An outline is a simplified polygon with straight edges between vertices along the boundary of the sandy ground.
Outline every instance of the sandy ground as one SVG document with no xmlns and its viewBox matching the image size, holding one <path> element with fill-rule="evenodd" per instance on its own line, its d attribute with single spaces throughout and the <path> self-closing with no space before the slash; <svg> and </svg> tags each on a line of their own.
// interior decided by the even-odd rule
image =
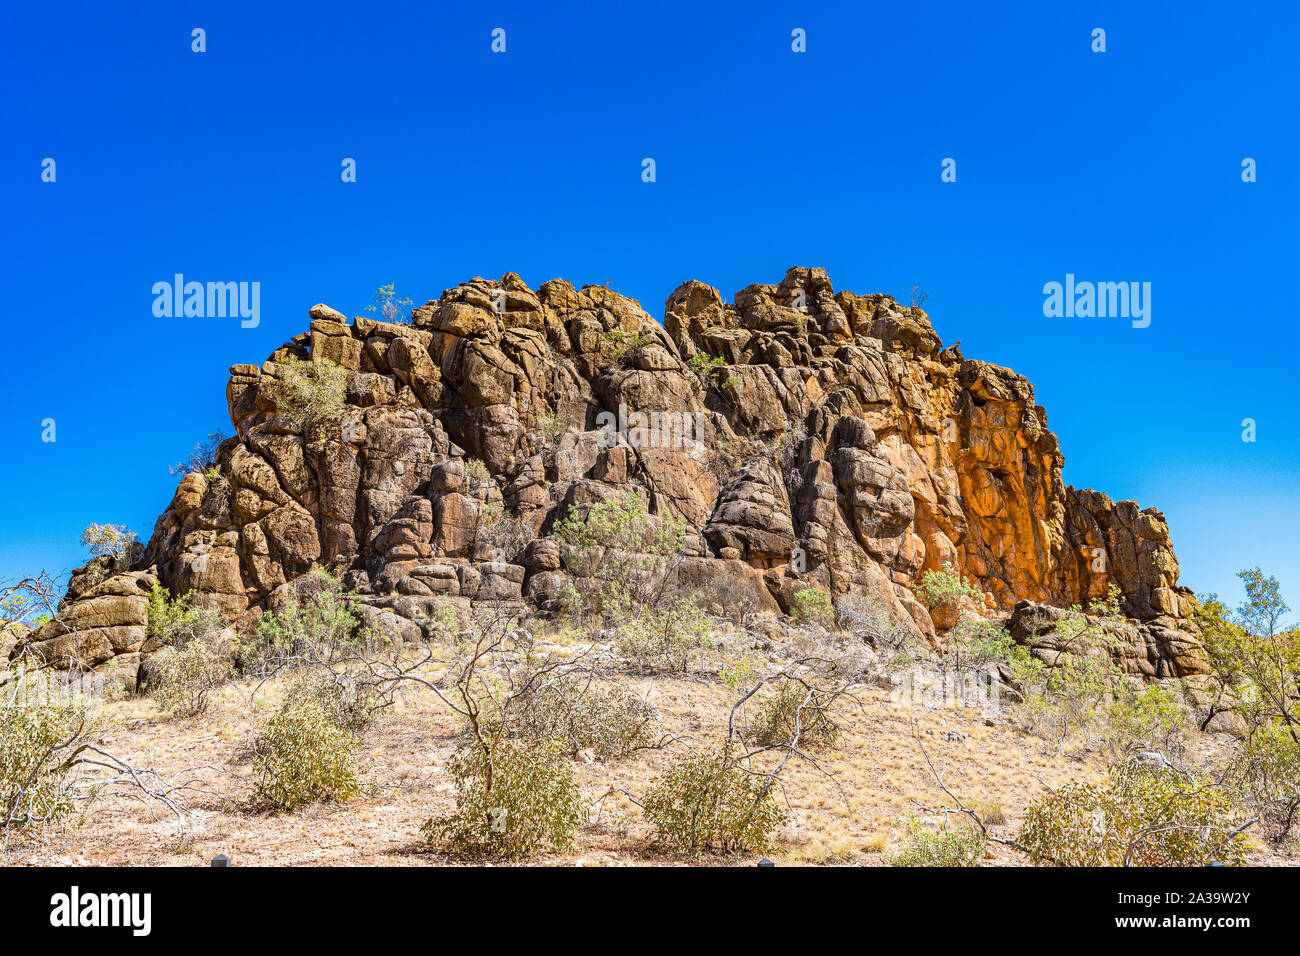
<svg viewBox="0 0 1300 956">
<path fill-rule="evenodd" d="M 193 785 L 179 797 L 189 810 L 184 834 L 165 808 L 143 804 L 131 787 L 116 784 L 102 792 L 65 828 L 33 840 L 9 840 L 4 862 L 22 865 L 203 865 L 222 852 L 237 865 L 440 865 L 457 862 L 423 844 L 419 833 L 422 822 L 453 807 L 454 787 L 445 767 L 458 739 L 458 721 L 428 690 L 408 689 L 362 738 L 359 759 L 366 792 L 344 803 L 318 803 L 291 814 L 269 814 L 252 807 L 252 740 L 277 705 L 284 683 L 265 685 L 254 695 L 251 684 L 224 688 L 207 714 L 189 720 L 167 718 L 146 698 L 107 703 L 102 747 L 138 767 L 154 768 L 172 780 Z M 884 865 L 900 843 L 906 813 L 937 819 L 918 808 L 951 805 L 936 785 L 918 745 L 920 739 L 948 786 L 985 816 L 1004 819 L 990 829 L 998 836 L 1014 835 L 1026 806 L 1047 787 L 1104 773 L 1099 758 L 1058 756 L 1053 746 L 1019 731 L 1004 717 L 990 719 L 973 709 L 931 709 L 897 703 L 885 690 L 870 688 L 842 714 L 840 741 L 815 754 L 828 775 L 795 761 L 783 777 L 790 822 L 779 831 L 770 857 L 779 864 Z M 756 855 L 692 857 L 668 854 L 653 845 L 652 832 L 635 805 L 611 787 L 642 795 L 672 757 L 672 747 L 605 763 L 578 759 L 574 766 L 589 813 L 571 855 L 535 857 L 535 865 L 753 865 Z M 716 679 L 620 678 L 654 701 L 669 733 L 708 741 L 723 736 L 732 693 Z M 994 845 L 985 865 L 1020 865 L 1018 854 Z M 1250 862 L 1261 865 L 1294 862 L 1255 845 Z M 1206 737 L 1197 746 L 1222 745 Z"/>
</svg>

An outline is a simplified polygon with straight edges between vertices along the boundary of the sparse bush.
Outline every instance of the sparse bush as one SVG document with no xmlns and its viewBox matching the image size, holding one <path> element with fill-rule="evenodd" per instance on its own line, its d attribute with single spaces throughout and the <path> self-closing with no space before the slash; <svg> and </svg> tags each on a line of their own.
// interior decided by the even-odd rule
<svg viewBox="0 0 1300 956">
<path fill-rule="evenodd" d="M 615 643 L 617 654 L 633 662 L 640 671 L 665 671 L 687 674 L 693 658 L 707 645 L 715 627 L 713 620 L 692 601 L 680 597 L 665 607 L 645 612 L 624 621 L 619 627 Z"/>
<path fill-rule="evenodd" d="M 287 693 L 290 698 L 310 701 L 322 711 L 332 724 L 342 730 L 357 733 L 370 727 L 378 714 L 391 699 L 382 694 L 378 681 L 363 668 L 343 668 L 336 670 L 322 668 L 308 671 L 297 677 Z"/>
<path fill-rule="evenodd" d="M 209 708 L 213 691 L 228 678 L 231 668 L 230 660 L 215 650 L 206 639 L 190 641 L 178 647 L 165 648 L 156 654 L 153 661 L 154 671 L 150 686 L 153 699 L 158 706 L 174 716 L 185 717 L 197 716 Z"/>
<path fill-rule="evenodd" d="M 290 811 L 314 801 L 331 799 L 345 801 L 360 791 L 355 758 L 356 740 L 352 734 L 336 725 L 314 694 L 299 689 L 290 692 L 278 713 L 272 717 L 254 744 L 254 798 L 275 809 Z"/>
<path fill-rule="evenodd" d="M 825 695 L 798 682 L 786 679 L 781 681 L 776 693 L 761 701 L 750 731 L 757 743 L 764 746 L 787 746 L 797 738 L 800 748 L 833 745 L 839 736 L 839 727 L 830 719 Z"/>
<path fill-rule="evenodd" d="M 680 756 L 655 783 L 643 803 L 645 817 L 655 828 L 658 839 L 693 852 L 711 849 L 727 852 L 751 851 L 760 852 L 769 848 L 773 831 L 785 822 L 786 813 L 775 800 L 769 778 L 751 773 L 739 763 L 731 746 L 721 745 L 706 750 L 687 752 Z"/>
<path fill-rule="evenodd" d="M 974 826 L 946 821 L 936 829 L 932 829 L 912 815 L 905 820 L 907 835 L 900 851 L 890 858 L 891 865 L 901 867 L 978 867 L 984 856 L 987 845 L 987 836 Z"/>
<path fill-rule="evenodd" d="M 471 491 L 491 480 L 491 475 L 487 466 L 482 460 L 475 458 L 467 459 L 464 465 L 464 473 Z"/>
<path fill-rule="evenodd" d="M 821 589 L 813 587 L 807 587 L 795 593 L 791 603 L 791 613 L 797 622 L 803 625 L 813 625 L 829 629 L 835 626 L 835 614 L 830 595 Z"/>
<path fill-rule="evenodd" d="M 572 846 L 573 835 L 582 818 L 582 800 L 569 763 L 561 754 L 561 745 L 552 739 L 533 744 L 502 739 L 486 751 L 477 740 L 465 744 L 453 757 L 448 768 L 457 786 L 456 810 L 449 815 L 428 821 L 422 829 L 429 842 L 444 843 L 458 856 L 521 859 L 547 848 L 563 852 Z"/>
<path fill-rule="evenodd" d="M 571 756 L 583 749 L 589 749 L 600 759 L 618 758 L 655 744 L 660 721 L 657 709 L 636 694 L 616 684 L 598 685 L 592 683 L 583 675 L 574 674 L 558 679 L 524 698 L 513 732 L 531 742 L 554 740 Z"/>
<path fill-rule="evenodd" d="M 1017 643 L 1008 632 L 989 621 L 980 618 L 964 617 L 948 631 L 946 651 L 948 657 L 956 667 L 969 667 L 992 663 L 1007 664 L 1013 674 L 1023 674 L 1033 667 L 1033 658 L 1028 648 Z"/>
<path fill-rule="evenodd" d="M 642 497 L 630 489 L 617 499 L 593 505 L 584 515 L 572 512 L 555 525 L 552 536 L 559 546 L 566 568 L 574 577 L 575 588 L 582 599 L 580 610 L 594 611 L 614 623 L 638 612 L 646 605 L 656 606 L 668 600 L 668 582 L 681 557 L 685 539 L 685 520 L 666 515 L 660 520 L 650 517 Z"/>
<path fill-rule="evenodd" d="M 241 670 L 248 673 L 281 666 L 312 663 L 326 663 L 351 655 L 379 640 L 362 625 L 355 595 L 345 590 L 336 577 L 323 569 L 315 569 L 297 583 L 308 596 L 301 598 L 293 591 L 280 611 L 263 611 L 254 635 L 233 643 L 234 652 Z"/>
<path fill-rule="evenodd" d="M 914 638 L 911 628 L 900 626 L 892 621 L 887 610 L 879 600 L 861 595 L 843 595 L 835 599 L 834 605 L 837 623 L 840 629 L 850 634 L 859 641 L 868 644 L 877 651 L 898 654 L 906 653 Z"/>
<path fill-rule="evenodd" d="M 1274 723 L 1255 729 L 1244 739 L 1227 768 L 1225 784 L 1234 788 L 1241 796 L 1245 804 L 1260 815 L 1267 838 L 1279 843 L 1289 836 L 1300 808 L 1300 745 L 1289 729 Z"/>
<path fill-rule="evenodd" d="M 1115 697 L 1106 704 L 1103 715 L 1104 721 L 1101 732 L 1103 746 L 1113 761 L 1122 761 L 1142 751 L 1153 750 L 1175 757 L 1181 756 L 1190 726 L 1190 710 L 1183 702 L 1181 682 L 1152 683 L 1139 691 L 1126 683 L 1116 688 Z"/>
<path fill-rule="evenodd" d="M 180 647 L 193 641 L 207 639 L 221 629 L 222 623 L 218 614 L 210 609 L 193 606 L 193 590 L 176 598 L 171 598 L 168 590 L 156 582 L 149 592 L 146 608 L 146 634 L 165 645 Z"/>
<path fill-rule="evenodd" d="M 1102 784 L 1070 783 L 1034 802 L 1028 809 L 1017 841 L 1035 862 L 1067 866 L 1204 866 L 1214 861 L 1241 866 L 1245 857 L 1245 837 L 1237 832 L 1234 811 L 1226 793 L 1209 782 L 1168 768 L 1132 764 L 1113 769 L 1108 780 Z"/>
<path fill-rule="evenodd" d="M 372 303 L 364 308 L 377 320 L 393 323 L 410 323 L 410 311 L 414 302 L 408 297 L 396 298 L 395 283 L 378 286 Z"/>
<path fill-rule="evenodd" d="M 270 386 L 268 392 L 278 411 L 296 430 L 303 431 L 315 423 L 340 416 L 344 409 L 349 375 L 346 369 L 327 359 L 314 357 L 306 362 L 290 355 L 279 366 L 275 379 L 264 379 Z"/>
<path fill-rule="evenodd" d="M 703 353 L 697 353 L 688 360 L 688 365 L 705 386 L 713 385 L 720 389 L 725 389 L 734 385 L 738 381 L 734 377 L 725 375 L 726 360 L 719 356 L 710 356 Z"/>
<path fill-rule="evenodd" d="M 178 463 L 168 468 L 171 475 L 184 475 L 192 473 L 206 473 L 216 465 L 216 454 L 221 444 L 227 437 L 222 430 L 218 429 L 208 435 L 195 445 L 187 460 Z"/>
</svg>

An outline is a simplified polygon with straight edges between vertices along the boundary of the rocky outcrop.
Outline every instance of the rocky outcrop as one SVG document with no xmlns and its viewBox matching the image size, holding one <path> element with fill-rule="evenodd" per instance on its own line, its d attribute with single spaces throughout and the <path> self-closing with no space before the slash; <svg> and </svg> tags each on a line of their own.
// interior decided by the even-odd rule
<svg viewBox="0 0 1300 956">
<path fill-rule="evenodd" d="M 662 324 L 609 288 L 552 280 L 533 291 L 516 275 L 467 281 L 413 311 L 410 325 L 346 318 L 323 304 L 311 308 L 309 329 L 274 351 L 262 365 L 232 366 L 226 396 L 236 434 L 218 449 L 216 476 L 187 475 L 131 567 L 93 587 L 69 589 L 57 628 L 35 634 L 34 647 L 98 662 L 143 650 L 143 592 L 154 575 L 175 594 L 190 591 L 234 626 L 246 626 L 313 565 L 333 568 L 362 593 L 371 613 L 411 637 L 440 600 L 531 601 L 545 609 L 559 607 L 567 568 L 544 536 L 562 515 L 635 490 L 657 515 L 685 521 L 688 556 L 680 573 L 731 608 L 788 608 L 792 593 L 806 584 L 876 596 L 896 619 L 932 636 L 935 624 L 910 591 L 925 571 L 950 566 L 973 581 L 990 616 L 1010 614 L 1021 601 L 1054 608 L 1088 603 L 1116 584 L 1133 625 L 1126 662 L 1132 672 L 1160 676 L 1197 673 L 1204 661 L 1189 624 L 1193 595 L 1177 584 L 1178 568 L 1162 513 L 1061 482 L 1062 453 L 1026 378 L 942 346 L 925 313 L 883 296 L 835 292 L 823 269 L 793 268 L 778 285 L 748 285 L 729 303 L 703 282 L 689 281 L 669 295 Z M 296 428 L 277 406 L 278 386 L 290 359 L 329 359 L 349 372 L 344 414 Z"/>
</svg>

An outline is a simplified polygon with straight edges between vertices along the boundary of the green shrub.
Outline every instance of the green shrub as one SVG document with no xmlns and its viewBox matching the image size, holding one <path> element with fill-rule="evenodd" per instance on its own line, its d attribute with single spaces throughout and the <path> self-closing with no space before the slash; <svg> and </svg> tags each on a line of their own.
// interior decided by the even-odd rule
<svg viewBox="0 0 1300 956">
<path fill-rule="evenodd" d="M 835 624 L 835 612 L 829 594 L 819 588 L 807 587 L 795 593 L 792 600 L 791 615 L 801 624 L 808 624 L 820 626 L 827 629 L 833 628 Z"/>
<path fill-rule="evenodd" d="M 975 867 L 981 864 L 987 845 L 987 836 L 979 829 L 963 822 L 953 823 L 946 822 L 937 829 L 931 829 L 912 815 L 906 819 L 907 836 L 901 850 L 889 859 L 892 866 L 907 867 Z"/>
<path fill-rule="evenodd" d="M 1181 756 L 1190 727 L 1190 711 L 1182 699 L 1182 686 L 1180 682 L 1152 683 L 1139 691 L 1125 683 L 1117 688 L 1114 698 L 1106 704 L 1103 715 L 1104 721 L 1101 733 L 1103 746 L 1113 760 L 1121 761 L 1147 750 L 1155 750 L 1170 756 Z"/>
<path fill-rule="evenodd" d="M 825 695 L 809 689 L 797 681 L 783 680 L 775 693 L 759 703 L 756 717 L 750 730 L 758 744 L 765 746 L 785 746 L 795 739 L 797 723 L 799 748 L 832 745 L 839 737 L 839 727 L 830 719 L 825 701 Z"/>
<path fill-rule="evenodd" d="M 422 829 L 429 842 L 446 844 L 457 856 L 521 859 L 547 848 L 562 852 L 572 847 L 573 836 L 583 816 L 581 797 L 571 766 L 561 753 L 561 745 L 552 739 L 534 744 L 500 739 L 487 753 L 477 740 L 462 746 L 453 757 L 448 768 L 457 786 L 456 810 L 446 816 L 429 820 Z"/>
<path fill-rule="evenodd" d="M 377 639 L 362 625 L 355 595 L 346 591 L 336 577 L 323 569 L 314 569 L 297 582 L 307 594 L 300 599 L 293 591 L 280 611 L 264 611 L 259 619 L 255 634 L 234 644 L 234 652 L 241 669 L 247 672 L 288 664 L 327 662 L 358 652 Z"/>
<path fill-rule="evenodd" d="M 73 810 L 73 791 L 70 780 L 74 751 L 89 733 L 85 712 L 73 706 L 7 700 L 0 704 L 0 830 L 57 824 Z"/>
<path fill-rule="evenodd" d="M 156 582 L 148 594 L 146 608 L 146 635 L 159 645 L 181 648 L 194 641 L 212 641 L 222 628 L 221 617 L 213 610 L 193 605 L 193 590 L 173 599 L 166 588 Z"/>
<path fill-rule="evenodd" d="M 297 430 L 301 431 L 318 422 L 337 417 L 342 414 L 346 403 L 346 391 L 349 374 L 346 369 L 327 359 L 314 357 L 306 361 L 290 356 L 279 364 L 276 377 L 266 379 L 268 396 L 275 405 L 278 414 L 282 416 Z"/>
<path fill-rule="evenodd" d="M 913 590 L 925 605 L 930 608 L 956 609 L 966 599 L 978 602 L 982 599 L 981 593 L 964 578 L 947 566 L 939 571 L 926 571 L 921 580 Z"/>
<path fill-rule="evenodd" d="M 1244 834 L 1231 835 L 1236 827 L 1235 813 L 1226 792 L 1209 782 L 1166 768 L 1132 764 L 1114 769 L 1103 784 L 1070 783 L 1031 804 L 1017 840 L 1035 862 L 1069 866 L 1204 866 L 1216 860 L 1229 865 L 1243 865 L 1246 847 Z"/>
<path fill-rule="evenodd" d="M 653 786 L 642 805 L 646 819 L 656 828 L 657 839 L 693 852 L 712 849 L 724 852 L 752 851 L 760 852 L 770 848 L 772 832 L 787 820 L 785 812 L 777 803 L 767 778 L 750 773 L 740 764 L 729 746 L 721 745 L 707 750 L 687 752 L 677 758 Z"/>
<path fill-rule="evenodd" d="M 566 568 L 573 577 L 576 590 L 582 600 L 576 610 L 598 612 L 610 621 L 620 621 L 646 605 L 657 607 L 665 603 L 670 590 L 665 586 L 683 550 L 685 538 L 685 521 L 680 518 L 665 515 L 660 522 L 650 516 L 645 503 L 635 491 L 629 490 L 618 498 L 595 505 L 584 514 L 572 511 L 554 527 L 551 537 L 557 542 Z"/>
<path fill-rule="evenodd" d="M 346 800 L 360 792 L 355 759 L 356 740 L 352 734 L 338 727 L 327 712 L 311 694 L 290 692 L 279 712 L 273 716 L 255 742 L 254 777 L 254 798 L 275 809 L 290 811 L 317 800 Z"/>
<path fill-rule="evenodd" d="M 1286 726 L 1271 724 L 1256 728 L 1244 739 L 1227 768 L 1225 783 L 1240 792 L 1247 804 L 1259 812 L 1266 835 L 1277 843 L 1289 836 L 1300 808 L 1300 745 Z"/>
</svg>

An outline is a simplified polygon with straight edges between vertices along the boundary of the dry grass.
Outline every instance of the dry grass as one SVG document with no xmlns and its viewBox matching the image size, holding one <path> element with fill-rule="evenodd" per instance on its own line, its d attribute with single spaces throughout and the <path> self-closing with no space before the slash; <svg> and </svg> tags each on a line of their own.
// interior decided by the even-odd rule
<svg viewBox="0 0 1300 956">
<path fill-rule="evenodd" d="M 188 720 L 167 720 L 149 700 L 132 699 L 106 705 L 110 726 L 102 745 L 138 766 L 154 768 L 172 778 L 192 777 L 196 788 L 182 797 L 191 814 L 184 840 L 178 842 L 175 818 L 144 805 L 124 786 L 105 791 L 69 827 L 31 843 L 9 842 L 6 862 L 41 865 L 196 865 L 224 852 L 238 865 L 422 865 L 453 862 L 421 843 L 422 822 L 453 807 L 454 789 L 445 768 L 461 730 L 454 716 L 428 691 L 409 689 L 363 738 L 358 756 L 365 792 L 345 803 L 316 804 L 292 814 L 269 815 L 252 808 L 252 740 L 275 709 L 286 682 L 265 686 L 250 700 L 250 686 L 223 689 L 208 714 Z M 1100 777 L 1104 768 L 1095 760 L 1057 757 L 1053 747 L 1018 731 L 1006 720 L 989 720 L 974 710 L 917 708 L 894 702 L 884 690 L 868 689 L 837 719 L 843 730 L 835 744 L 816 753 L 831 778 L 795 760 L 784 775 L 781 797 L 791 813 L 769 856 L 779 864 L 887 865 L 889 850 L 897 845 L 904 815 L 948 805 L 919 750 L 921 741 L 949 787 L 969 801 L 996 835 L 1011 836 L 1030 800 L 1069 780 Z M 670 750 L 653 750 L 608 763 L 580 757 L 574 768 L 590 813 L 571 855 L 538 857 L 533 863 L 581 865 L 687 864 L 698 861 L 659 850 L 636 804 L 619 791 L 641 796 L 670 760 Z M 724 736 L 731 696 L 724 684 L 703 678 L 623 678 L 659 708 L 669 734 L 704 741 Z M 1023 861 L 1009 849 L 991 847 L 987 865 L 1018 865 Z M 754 859 L 705 857 L 709 864 L 751 865 Z M 1289 862 L 1256 847 L 1252 863 Z"/>
</svg>

